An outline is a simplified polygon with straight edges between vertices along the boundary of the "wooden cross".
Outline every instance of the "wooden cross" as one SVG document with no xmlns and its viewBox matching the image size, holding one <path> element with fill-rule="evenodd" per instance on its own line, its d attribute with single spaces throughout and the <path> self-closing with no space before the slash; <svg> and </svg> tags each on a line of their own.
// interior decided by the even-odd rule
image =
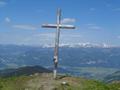
<svg viewBox="0 0 120 90">
<path fill-rule="evenodd" d="M 57 12 L 57 24 L 43 24 L 42 27 L 45 28 L 56 28 L 57 29 L 56 32 L 55 42 L 54 55 L 53 62 L 54 60 L 54 70 L 53 71 L 54 79 L 56 79 L 57 75 L 57 68 L 58 64 L 59 54 L 58 55 L 59 51 L 59 41 L 60 33 L 60 29 L 75 29 L 75 26 L 71 25 L 65 25 L 61 24 L 61 9 L 58 9 Z"/>
</svg>

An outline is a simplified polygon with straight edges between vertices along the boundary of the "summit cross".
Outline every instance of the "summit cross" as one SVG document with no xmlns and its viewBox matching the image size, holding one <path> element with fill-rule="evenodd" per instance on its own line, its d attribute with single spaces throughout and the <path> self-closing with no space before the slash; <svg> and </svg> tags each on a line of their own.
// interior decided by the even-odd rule
<svg viewBox="0 0 120 90">
<path fill-rule="evenodd" d="M 53 60 L 54 62 L 54 67 L 53 74 L 55 80 L 57 77 L 57 70 L 58 66 L 59 54 L 59 41 L 60 33 L 60 29 L 75 29 L 75 26 L 73 25 L 65 25 L 61 23 L 61 9 L 58 9 L 57 12 L 57 20 L 56 24 L 44 24 L 43 23 L 42 28 L 56 28 L 56 32 L 55 41 L 54 54 Z"/>
</svg>

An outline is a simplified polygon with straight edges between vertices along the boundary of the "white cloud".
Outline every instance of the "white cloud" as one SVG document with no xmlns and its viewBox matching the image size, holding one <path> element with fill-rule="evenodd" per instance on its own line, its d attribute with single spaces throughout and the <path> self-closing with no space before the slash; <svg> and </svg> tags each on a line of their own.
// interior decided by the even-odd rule
<svg viewBox="0 0 120 90">
<path fill-rule="evenodd" d="M 87 24 L 88 29 L 98 30 L 103 29 L 101 27 L 95 24 Z"/>
<path fill-rule="evenodd" d="M 29 36 L 25 36 L 27 37 L 23 39 L 23 43 L 27 45 L 38 45 L 49 44 L 53 44 L 54 46 L 54 43 L 55 33 L 44 33 L 40 32 L 42 33 L 36 33 Z"/>
<path fill-rule="evenodd" d="M 8 17 L 6 17 L 5 20 L 5 22 L 10 23 L 11 21 L 12 20 Z"/>
<path fill-rule="evenodd" d="M 20 24 L 22 25 L 18 24 L 20 25 L 13 25 L 12 27 L 17 29 L 21 29 L 30 30 L 36 30 L 38 28 L 32 25 L 24 25 Z"/>
<path fill-rule="evenodd" d="M 4 1 L 0 1 L 0 7 L 2 7 L 6 5 L 7 3 Z"/>
<path fill-rule="evenodd" d="M 106 6 L 107 7 L 111 7 L 111 4 L 107 3 Z"/>
<path fill-rule="evenodd" d="M 39 38 L 37 37 L 49 38 L 47 39 L 51 38 L 54 38 L 55 37 L 55 33 L 39 33 L 41 34 L 36 34 L 32 36 Z"/>
<path fill-rule="evenodd" d="M 90 11 L 95 11 L 97 9 L 93 8 L 90 8 Z"/>
<path fill-rule="evenodd" d="M 95 26 L 95 24 L 89 23 L 90 24 L 85 24 L 88 26 Z"/>
<path fill-rule="evenodd" d="M 118 39 L 120 39 L 120 36 L 117 36 Z"/>
<path fill-rule="evenodd" d="M 120 11 L 120 7 L 118 8 L 114 8 L 113 11 Z"/>
<path fill-rule="evenodd" d="M 63 23 L 75 23 L 76 20 L 72 18 L 65 18 L 60 22 Z"/>
<path fill-rule="evenodd" d="M 90 28 L 88 29 L 100 30 L 102 28 L 98 26 L 91 26 L 87 28 Z"/>
</svg>

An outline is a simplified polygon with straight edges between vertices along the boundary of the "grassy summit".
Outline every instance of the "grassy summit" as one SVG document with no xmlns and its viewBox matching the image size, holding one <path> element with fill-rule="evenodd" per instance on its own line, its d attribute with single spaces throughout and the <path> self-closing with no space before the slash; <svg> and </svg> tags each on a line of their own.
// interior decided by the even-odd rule
<svg viewBox="0 0 120 90">
<path fill-rule="evenodd" d="M 36 74 L 28 76 L 11 77 L 7 78 L 1 78 L 0 81 L 0 90 L 119 90 L 120 86 L 120 84 L 119 82 L 116 88 L 115 85 L 111 84 L 108 85 L 98 81 L 85 79 L 83 78 L 74 77 L 66 76 L 59 76 L 57 80 L 55 80 L 52 78 L 52 74 L 48 74 L 46 73 L 40 74 L 36 73 Z"/>
</svg>

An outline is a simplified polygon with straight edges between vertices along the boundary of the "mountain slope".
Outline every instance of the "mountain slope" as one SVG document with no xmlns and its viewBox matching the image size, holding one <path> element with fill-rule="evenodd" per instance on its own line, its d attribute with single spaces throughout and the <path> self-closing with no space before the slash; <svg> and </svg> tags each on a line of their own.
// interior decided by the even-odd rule
<svg viewBox="0 0 120 90">
<path fill-rule="evenodd" d="M 104 78 L 104 81 L 110 83 L 111 82 L 115 83 L 113 82 L 120 82 L 120 71 L 118 71 L 114 73 L 109 75 Z"/>
<path fill-rule="evenodd" d="M 10 78 L 1 78 L 0 81 L 0 90 L 110 90 L 108 86 L 100 82 L 92 80 L 90 80 L 82 78 L 73 77 L 65 76 L 59 76 L 57 80 L 55 80 L 51 77 L 53 77 L 52 74 L 49 74 L 45 73 L 44 74 L 40 74 L 29 76 L 12 77 Z"/>
<path fill-rule="evenodd" d="M 19 68 L 15 69 L 12 69 L 0 70 L 0 75 L 1 77 L 5 77 L 18 76 L 25 75 L 29 75 L 37 73 L 50 73 L 51 71 L 47 69 L 40 66 L 28 66 Z"/>
<path fill-rule="evenodd" d="M 0 79 L 0 90 L 119 90 L 120 86 L 120 82 L 117 82 L 106 84 L 105 83 L 94 80 L 87 79 L 83 78 L 63 75 L 58 75 L 57 80 L 55 80 L 53 79 L 53 75 L 50 70 L 44 68 L 39 66 L 26 66 L 28 67 L 23 67 L 15 69 L 11 69 L 1 70 L 0 73 L 1 78 Z M 119 72 L 116 72 L 116 74 L 117 76 Z"/>
</svg>

